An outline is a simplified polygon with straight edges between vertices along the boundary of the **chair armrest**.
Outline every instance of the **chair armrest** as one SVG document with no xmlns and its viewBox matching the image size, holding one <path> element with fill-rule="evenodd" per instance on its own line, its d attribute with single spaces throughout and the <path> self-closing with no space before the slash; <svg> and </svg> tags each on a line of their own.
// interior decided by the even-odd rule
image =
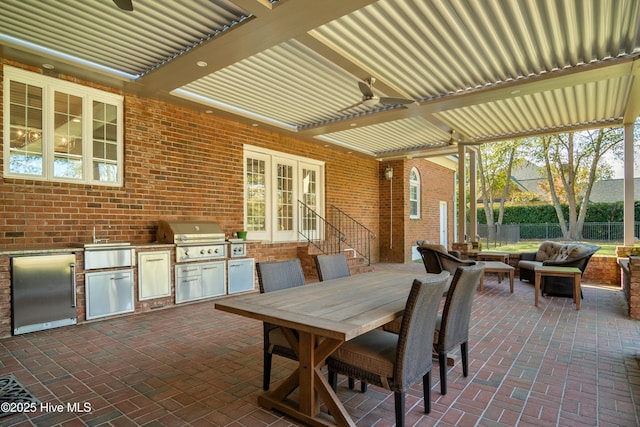
<svg viewBox="0 0 640 427">
<path fill-rule="evenodd" d="M 520 260 L 532 261 L 536 261 L 535 260 L 537 253 L 538 252 L 521 252 L 520 254 L 519 252 L 520 258 Z"/>
<path fill-rule="evenodd" d="M 461 257 L 461 252 L 458 250 L 448 250 L 448 253 L 453 256 L 460 259 Z"/>
</svg>

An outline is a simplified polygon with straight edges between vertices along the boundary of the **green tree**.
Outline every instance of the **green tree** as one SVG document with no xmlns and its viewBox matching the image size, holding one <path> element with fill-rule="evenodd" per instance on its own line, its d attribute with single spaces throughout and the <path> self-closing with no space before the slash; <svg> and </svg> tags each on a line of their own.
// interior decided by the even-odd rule
<svg viewBox="0 0 640 427">
<path fill-rule="evenodd" d="M 621 127 L 598 129 L 565 134 L 546 135 L 539 137 L 535 154 L 538 160 L 543 162 L 546 182 L 543 186 L 548 192 L 555 208 L 564 238 L 578 240 L 582 239 L 582 231 L 589 204 L 589 199 L 594 182 L 598 179 L 611 177 L 611 168 L 601 161 L 605 154 L 615 151 L 622 143 L 624 135 Z M 561 208 L 563 201 L 568 205 L 568 211 L 566 219 Z"/>
<path fill-rule="evenodd" d="M 523 139 L 510 140 L 482 145 L 478 151 L 478 177 L 483 206 L 487 224 L 497 223 L 502 224 L 504 213 L 504 205 L 509 195 L 511 183 L 511 175 L 513 168 L 525 161 L 524 154 L 527 150 L 530 141 Z M 494 203 L 498 201 L 498 218 L 494 222 Z M 489 233 L 489 239 L 493 237 L 494 231 L 492 227 L 488 227 Z"/>
</svg>

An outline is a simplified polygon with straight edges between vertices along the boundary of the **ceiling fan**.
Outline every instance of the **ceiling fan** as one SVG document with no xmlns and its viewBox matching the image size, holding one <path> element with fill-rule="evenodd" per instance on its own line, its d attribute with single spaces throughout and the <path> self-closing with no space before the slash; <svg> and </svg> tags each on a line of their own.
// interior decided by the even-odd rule
<svg viewBox="0 0 640 427">
<path fill-rule="evenodd" d="M 132 0 L 113 0 L 117 7 L 123 10 L 128 11 L 133 11 L 133 7 Z"/>
<path fill-rule="evenodd" d="M 375 77 L 369 77 L 363 81 L 359 81 L 358 85 L 362 94 L 362 100 L 359 102 L 339 110 L 338 112 L 342 112 L 353 108 L 357 106 L 362 105 L 369 107 L 373 107 L 378 104 L 389 105 L 402 105 L 411 104 L 415 102 L 413 99 L 385 97 L 379 97 L 373 93 L 373 85 L 375 82 Z"/>
</svg>

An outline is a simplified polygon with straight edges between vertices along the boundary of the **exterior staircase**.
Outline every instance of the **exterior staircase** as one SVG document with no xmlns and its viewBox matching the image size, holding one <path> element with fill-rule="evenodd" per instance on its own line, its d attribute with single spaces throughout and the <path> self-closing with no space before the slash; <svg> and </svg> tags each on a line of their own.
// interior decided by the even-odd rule
<svg viewBox="0 0 640 427">
<path fill-rule="evenodd" d="M 315 255 L 345 253 L 351 274 L 358 274 L 374 270 L 370 261 L 371 241 L 375 239 L 375 234 L 351 217 L 333 205 L 330 210 L 332 221 L 328 221 L 299 200 L 298 204 L 300 222 L 298 227 L 300 235 L 305 239 L 299 243 L 297 257 L 300 259 L 307 282 L 319 281 L 314 260 Z"/>
</svg>

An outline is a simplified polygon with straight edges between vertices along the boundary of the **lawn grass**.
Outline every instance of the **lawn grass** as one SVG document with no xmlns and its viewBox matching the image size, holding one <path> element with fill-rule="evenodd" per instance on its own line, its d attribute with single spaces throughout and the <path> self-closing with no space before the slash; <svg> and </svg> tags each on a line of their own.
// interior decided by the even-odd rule
<svg viewBox="0 0 640 427">
<path fill-rule="evenodd" d="M 485 252 L 505 252 L 509 253 L 524 252 L 536 252 L 542 242 L 543 241 L 530 241 L 529 240 L 507 245 L 497 246 L 490 245 L 490 247 L 486 247 L 484 241 L 482 251 Z M 602 248 L 595 254 L 601 256 L 605 255 L 616 256 L 616 247 L 623 245 L 621 242 L 588 242 L 574 242 L 577 243 L 581 243 L 592 244 L 600 246 Z"/>
</svg>

